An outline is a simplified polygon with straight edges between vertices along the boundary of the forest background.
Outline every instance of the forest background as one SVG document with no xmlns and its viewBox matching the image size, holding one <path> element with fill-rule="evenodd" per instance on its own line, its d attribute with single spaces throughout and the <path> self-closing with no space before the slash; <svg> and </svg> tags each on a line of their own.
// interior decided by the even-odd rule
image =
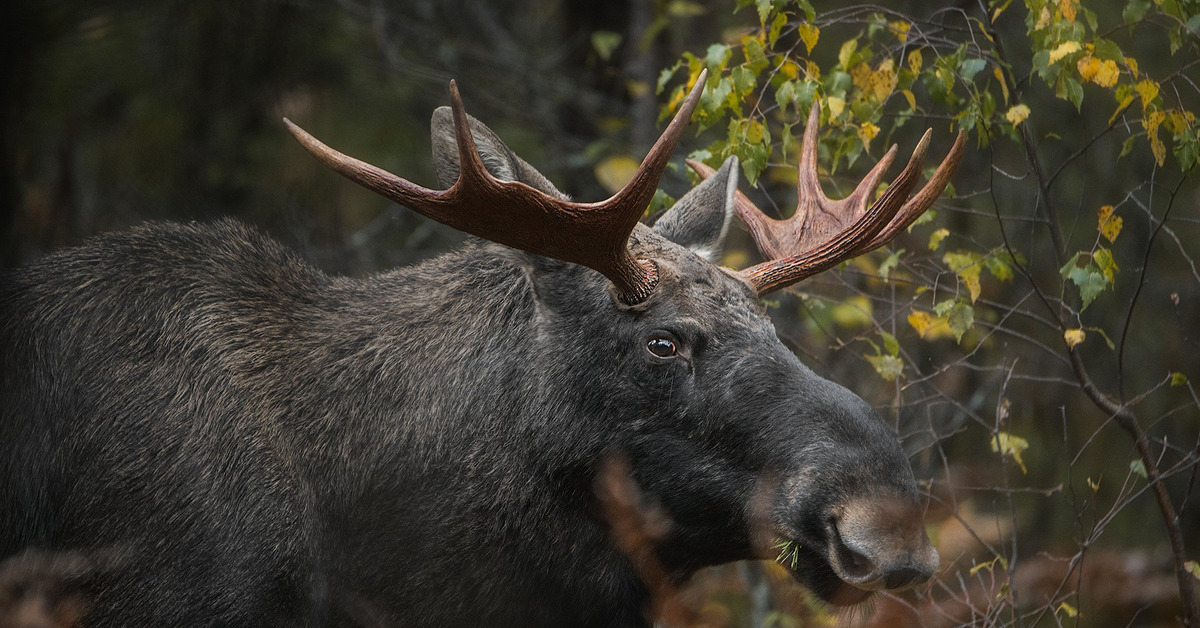
<svg viewBox="0 0 1200 628">
<path fill-rule="evenodd" d="M 950 189 L 929 216 L 892 244 L 790 289 L 768 303 L 781 337 L 813 368 L 873 402 L 898 433 L 929 496 L 928 527 L 943 557 L 943 571 L 932 585 L 845 613 L 815 605 L 772 564 L 736 565 L 705 571 L 681 594 L 695 625 L 748 626 L 847 625 L 1200 625 L 1200 508 L 1196 477 L 1200 466 L 1200 280 L 1200 188 L 1196 177 L 1200 148 L 1200 3 L 1195 0 L 974 0 L 941 4 L 894 1 L 863 5 L 797 0 L 628 0 L 588 3 L 559 0 L 244 0 L 240 2 L 123 0 L 14 0 L 0 10 L 10 32 L 1 40 L 0 261 L 7 267 L 93 234 L 150 220 L 207 220 L 230 215 L 260 226 L 329 272 L 362 275 L 428 258 L 455 245 L 463 236 L 347 183 L 302 152 L 279 121 L 285 114 L 340 149 L 418 182 L 432 184 L 427 121 L 456 78 L 469 110 L 575 199 L 600 200 L 623 183 L 702 68 L 710 70 L 705 96 L 649 216 L 691 186 L 684 155 L 715 165 L 732 153 L 742 159 L 742 190 L 767 211 L 786 216 L 794 205 L 798 140 L 812 104 L 821 106 L 820 163 L 829 195 L 845 195 L 894 141 L 904 157 L 927 127 L 934 129 L 931 156 L 944 154 L 957 130 L 967 132 L 967 154 Z M 738 268 L 759 258 L 745 231 L 735 229 L 724 262 Z"/>
</svg>

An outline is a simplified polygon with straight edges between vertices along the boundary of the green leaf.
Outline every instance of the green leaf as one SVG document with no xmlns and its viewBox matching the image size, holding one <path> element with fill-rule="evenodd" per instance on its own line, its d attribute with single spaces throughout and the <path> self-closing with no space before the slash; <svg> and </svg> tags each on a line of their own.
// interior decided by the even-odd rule
<svg viewBox="0 0 1200 628">
<path fill-rule="evenodd" d="M 1057 93 L 1058 97 L 1068 100 L 1074 105 L 1077 111 L 1080 110 L 1083 97 L 1083 89 L 1081 84 L 1073 78 L 1064 75 L 1060 84 L 1060 88 Z"/>
<path fill-rule="evenodd" d="M 729 46 L 722 44 L 713 44 L 708 47 L 705 57 L 705 63 L 711 74 L 716 74 L 723 70 L 731 57 L 732 52 Z"/>
<path fill-rule="evenodd" d="M 902 375 L 903 371 L 903 363 L 901 359 L 893 355 L 877 355 L 873 356 L 865 356 L 868 361 L 872 364 L 876 372 L 886 381 L 894 381 Z"/>
<path fill-rule="evenodd" d="M 751 93 L 756 86 L 756 78 L 755 73 L 748 68 L 744 67 L 737 67 L 732 71 L 730 76 L 734 89 L 734 91 L 738 98 L 744 98 Z"/>
<path fill-rule="evenodd" d="M 1012 279 L 1012 269 L 1008 261 L 1006 252 L 1002 252 L 991 255 L 986 259 L 985 263 L 988 270 L 997 280 L 1006 282 Z"/>
<path fill-rule="evenodd" d="M 878 270 L 879 274 L 885 281 L 889 279 L 890 273 L 898 264 L 899 258 L 906 250 L 901 249 L 892 253 L 879 265 Z"/>
<path fill-rule="evenodd" d="M 880 335 L 883 341 L 885 350 L 892 356 L 897 356 L 899 352 L 899 344 L 896 338 L 891 334 L 887 332 L 880 332 Z"/>
<path fill-rule="evenodd" d="M 790 155 L 795 155 L 798 149 L 800 144 L 792 130 L 794 125 L 789 124 L 785 124 L 781 132 L 781 148 L 785 159 Z"/>
<path fill-rule="evenodd" d="M 769 155 L 769 144 L 758 144 L 742 143 L 734 147 L 733 153 L 737 155 L 748 183 L 752 186 L 756 184 L 758 178 L 766 167 Z"/>
<path fill-rule="evenodd" d="M 769 65 L 762 45 L 757 38 L 744 38 L 743 52 L 746 58 L 746 67 L 755 74 L 759 73 Z"/>
<path fill-rule="evenodd" d="M 778 106 L 782 109 L 786 109 L 794 102 L 796 94 L 796 81 L 784 81 L 776 90 L 775 95 L 775 99 Z"/>
<path fill-rule="evenodd" d="M 1081 311 L 1087 308 L 1091 303 L 1111 282 L 1106 276 L 1105 272 L 1097 263 L 1096 257 L 1086 252 L 1078 252 L 1059 270 L 1063 279 L 1075 283 L 1080 292 L 1082 302 Z M 1105 261 L 1105 267 L 1111 276 L 1111 271 L 1116 268 L 1109 255 Z M 1086 258 L 1087 262 L 1085 266 L 1080 266 L 1080 262 Z M 1108 253 L 1105 249 L 1100 250 Z"/>
<path fill-rule="evenodd" d="M 1131 152 L 1133 148 L 1136 136 L 1130 135 L 1122 144 L 1121 149 L 1118 156 L 1118 159 L 1125 156 Z"/>
<path fill-rule="evenodd" d="M 986 67 L 987 63 L 984 59 L 965 59 L 959 66 L 959 74 L 968 82 L 972 81 L 975 76 Z"/>
<path fill-rule="evenodd" d="M 681 67 L 682 63 L 676 63 L 676 65 L 663 69 L 660 73 L 656 83 L 656 94 L 661 94 L 665 88 L 666 84 L 671 80 L 677 70 Z"/>
<path fill-rule="evenodd" d="M 768 15 L 773 7 L 773 3 L 772 0 L 755 0 L 755 3 L 759 19 L 761 24 L 765 24 Z"/>
<path fill-rule="evenodd" d="M 1129 467 L 1132 472 L 1143 478 L 1148 478 L 1148 476 L 1143 460 L 1137 459 L 1130 462 Z"/>
<path fill-rule="evenodd" d="M 946 314 L 947 323 L 953 333 L 955 334 L 956 342 L 961 342 L 962 338 L 966 331 L 973 327 L 974 317 L 974 310 L 970 304 L 961 300 L 956 300 L 954 306 Z"/>
<path fill-rule="evenodd" d="M 816 12 L 814 8 L 808 0 L 795 0 L 795 4 L 801 8 L 804 11 L 807 21 L 811 23 L 816 19 Z"/>
<path fill-rule="evenodd" d="M 1069 272 L 1068 277 L 1079 288 L 1082 301 L 1081 311 L 1087 308 L 1102 291 L 1107 287 L 1108 283 L 1101 273 L 1084 268 L 1074 268 Z"/>
<path fill-rule="evenodd" d="M 1123 63 L 1125 56 L 1118 44 L 1110 40 L 1104 39 L 1097 39 L 1094 43 L 1096 56 L 1102 59 L 1110 60 L 1119 63 Z"/>
<path fill-rule="evenodd" d="M 787 14 L 780 12 L 773 19 L 769 29 L 768 38 L 768 46 L 774 47 L 775 45 L 782 27 L 786 25 L 788 21 Z"/>
<path fill-rule="evenodd" d="M 1104 276 L 1108 283 L 1114 283 L 1114 272 L 1119 269 L 1114 260 L 1110 250 L 1105 248 L 1099 248 L 1092 253 L 1092 258 L 1099 270 Z"/>
<path fill-rule="evenodd" d="M 609 31 L 594 31 L 591 36 L 591 43 L 593 48 L 603 61 L 608 61 L 611 57 L 613 52 L 620 44 L 622 40 L 621 34 Z"/>
<path fill-rule="evenodd" d="M 1044 49 L 1038 51 L 1034 54 L 1032 59 L 1033 67 L 1038 73 L 1041 78 L 1048 80 L 1050 77 L 1051 64 L 1050 66 L 1050 51 Z"/>
<path fill-rule="evenodd" d="M 709 119 L 708 124 L 720 119 L 722 111 L 729 105 L 729 98 L 733 91 L 732 82 L 727 78 L 722 78 L 713 86 L 708 86 L 703 93 L 699 106 L 700 111 Z"/>
</svg>

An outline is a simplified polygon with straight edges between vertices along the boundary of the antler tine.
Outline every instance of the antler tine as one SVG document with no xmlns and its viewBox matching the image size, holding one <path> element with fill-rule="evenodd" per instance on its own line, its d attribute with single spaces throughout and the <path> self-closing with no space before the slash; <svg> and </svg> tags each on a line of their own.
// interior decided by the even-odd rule
<svg viewBox="0 0 1200 628">
<path fill-rule="evenodd" d="M 798 203 L 796 212 L 789 219 L 777 220 L 767 216 L 740 192 L 735 197 L 735 209 L 768 261 L 740 272 L 762 295 L 795 283 L 831 267 L 844 260 L 870 251 L 891 241 L 927 209 L 944 189 L 962 157 L 966 137 L 960 132 L 953 146 L 926 185 L 912 199 L 908 198 L 920 177 L 922 163 L 930 141 L 931 131 L 927 131 L 913 152 L 907 165 L 875 202 L 867 204 L 883 174 L 893 161 L 897 148 L 893 145 L 856 187 L 851 195 L 839 201 L 828 199 L 821 188 L 817 173 L 817 145 L 820 104 L 814 101 L 803 137 L 797 183 Z M 716 171 L 703 164 L 688 161 L 689 165 L 704 179 Z"/>
<path fill-rule="evenodd" d="M 702 71 L 679 111 L 651 149 L 628 184 L 609 199 L 596 203 L 582 203 L 560 200 L 520 182 L 499 180 L 487 171 L 476 148 L 456 84 L 451 80 L 450 95 L 459 159 L 459 177 L 449 189 L 440 191 L 425 188 L 326 146 L 285 118 L 284 122 L 302 145 L 333 170 L 373 191 L 455 229 L 511 247 L 590 267 L 611 279 L 622 301 L 632 305 L 647 299 L 657 283 L 657 268 L 651 260 L 636 260 L 628 248 L 628 239 L 652 197 L 667 163 L 703 92 L 707 71 Z"/>
<path fill-rule="evenodd" d="M 454 125 L 455 139 L 459 155 L 459 176 L 454 187 L 466 187 L 476 184 L 482 184 L 498 181 L 487 170 L 478 152 L 457 85 L 455 80 L 451 79 L 449 85 L 449 92 Z"/>
<path fill-rule="evenodd" d="M 930 207 L 943 192 L 962 159 L 965 149 L 965 132 L 959 131 L 951 148 L 925 185 L 903 205 L 892 222 L 866 247 L 858 254 L 865 253 L 885 245 L 906 229 Z M 920 164 L 911 162 L 896 180 L 903 178 L 910 167 L 913 171 L 912 178 L 914 184 L 919 174 Z M 918 147 L 923 154 L 933 130 L 927 130 Z M 884 196 L 893 189 L 889 187 Z"/>
</svg>

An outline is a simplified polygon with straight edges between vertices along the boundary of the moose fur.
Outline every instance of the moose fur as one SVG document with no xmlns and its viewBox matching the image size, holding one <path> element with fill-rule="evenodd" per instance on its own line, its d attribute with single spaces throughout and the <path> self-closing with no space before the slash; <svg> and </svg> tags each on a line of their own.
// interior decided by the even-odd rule
<svg viewBox="0 0 1200 628">
<path fill-rule="evenodd" d="M 795 576 L 821 597 L 841 603 L 929 577 L 937 561 L 921 526 L 917 487 L 897 441 L 866 403 L 843 387 L 816 376 L 780 343 L 751 286 L 713 262 L 729 221 L 737 165 L 733 161 L 683 198 L 654 228 L 639 226 L 629 241 L 633 253 L 656 262 L 660 282 L 651 298 L 633 307 L 619 302 L 605 277 L 589 269 L 477 240 L 431 261 L 360 279 L 330 276 L 252 228 L 228 219 L 209 224 L 156 223 L 100 236 L 0 276 L 0 559 L 31 549 L 120 556 L 119 567 L 98 572 L 84 623 L 99 626 L 175 625 L 648 626 L 646 585 L 612 541 L 592 487 L 606 458 L 622 456 L 644 498 L 670 519 L 655 556 L 672 579 L 681 580 L 703 566 L 758 557 L 775 536 L 793 539 L 800 547 Z M 562 195 L 488 131 L 475 127 L 476 140 L 492 174 Z M 458 164 L 444 114 L 435 115 L 434 144 L 440 179 L 453 181 Z M 646 350 L 649 338 L 673 339 L 679 353 L 665 359 Z"/>
</svg>

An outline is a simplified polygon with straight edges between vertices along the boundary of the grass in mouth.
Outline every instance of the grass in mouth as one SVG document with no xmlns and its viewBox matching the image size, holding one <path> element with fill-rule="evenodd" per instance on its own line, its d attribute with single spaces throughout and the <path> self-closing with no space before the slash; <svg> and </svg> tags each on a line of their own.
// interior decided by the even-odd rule
<svg viewBox="0 0 1200 628">
<path fill-rule="evenodd" d="M 793 570 L 797 568 L 799 545 L 796 541 L 780 537 L 777 537 L 776 541 L 772 548 L 778 551 L 776 562 L 789 567 Z"/>
</svg>

